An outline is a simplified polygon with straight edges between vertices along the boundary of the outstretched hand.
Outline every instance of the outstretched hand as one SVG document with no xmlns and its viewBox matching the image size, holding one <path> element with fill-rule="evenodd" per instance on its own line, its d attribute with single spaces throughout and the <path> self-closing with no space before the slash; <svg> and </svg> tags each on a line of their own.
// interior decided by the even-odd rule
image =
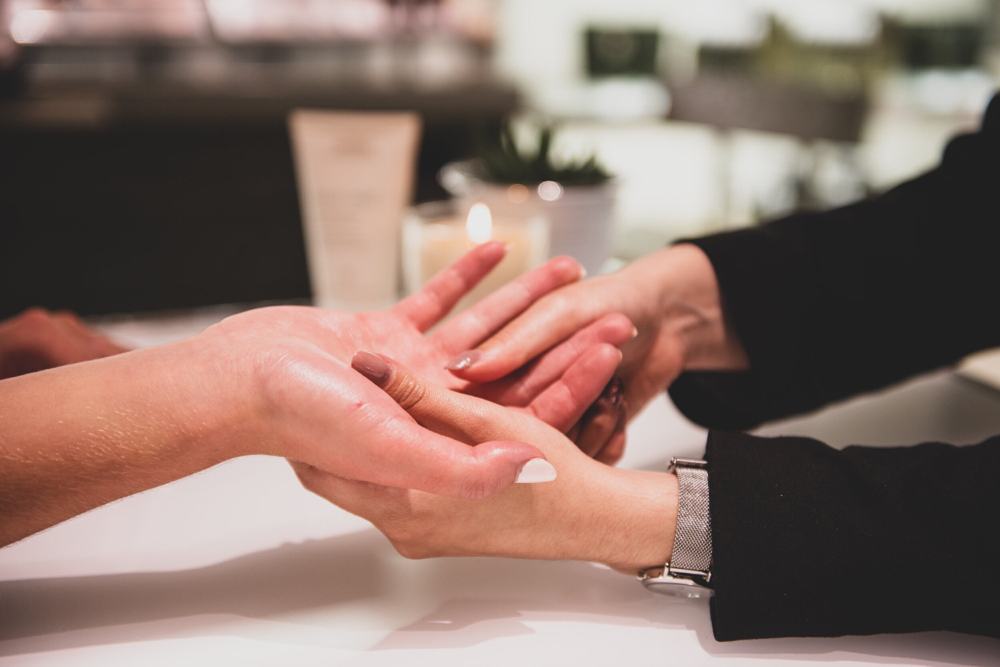
<svg viewBox="0 0 1000 667">
<path fill-rule="evenodd" d="M 480 245 L 430 281 L 425 288 L 386 311 L 353 314 L 292 307 L 263 308 L 231 317 L 200 335 L 234 363 L 233 368 L 253 367 L 262 402 L 258 411 L 265 416 L 251 439 L 256 451 L 299 460 L 342 477 L 451 496 L 478 498 L 488 496 L 515 481 L 527 461 L 545 456 L 532 445 L 511 441 L 487 443 L 475 448 L 420 428 L 388 397 L 348 365 L 358 349 L 377 349 L 449 388 L 516 405 L 560 429 L 569 429 L 599 396 L 622 356 L 615 347 L 631 337 L 631 325 L 619 316 L 603 320 L 574 334 L 542 360 L 509 377 L 486 383 L 473 383 L 449 374 L 443 367 L 457 352 L 475 346 L 543 295 L 580 277 L 581 271 L 574 259 L 558 258 L 514 281 L 470 309 L 458 315 L 429 335 L 424 334 L 447 314 L 457 301 L 504 256 L 504 246 L 498 242 Z"/>
</svg>

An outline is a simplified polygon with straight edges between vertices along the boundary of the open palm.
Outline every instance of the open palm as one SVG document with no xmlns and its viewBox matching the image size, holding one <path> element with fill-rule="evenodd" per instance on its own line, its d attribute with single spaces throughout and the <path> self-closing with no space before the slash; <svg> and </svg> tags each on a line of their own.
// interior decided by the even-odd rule
<svg viewBox="0 0 1000 667">
<path fill-rule="evenodd" d="M 598 396 L 620 360 L 621 327 L 596 326 L 585 329 L 545 357 L 512 376 L 477 385 L 448 374 L 443 367 L 455 353 L 479 343 L 547 292 L 580 278 L 580 267 L 570 258 L 557 258 L 524 276 L 431 333 L 424 335 L 504 256 L 503 244 L 491 243 L 477 247 L 433 279 L 424 288 L 387 311 L 350 314 L 303 307 L 277 307 L 254 310 L 230 318 L 204 332 L 222 359 L 237 359 L 231 368 L 253 368 L 252 384 L 262 388 L 257 414 L 264 415 L 250 437 L 258 441 L 254 450 L 299 460 L 342 477 L 465 497 L 484 497 L 514 480 L 519 466 L 539 451 L 526 443 L 490 443 L 470 448 L 418 428 L 408 414 L 349 365 L 358 350 L 373 350 L 403 362 L 435 383 L 488 398 L 507 399 L 557 428 L 569 428 Z"/>
</svg>

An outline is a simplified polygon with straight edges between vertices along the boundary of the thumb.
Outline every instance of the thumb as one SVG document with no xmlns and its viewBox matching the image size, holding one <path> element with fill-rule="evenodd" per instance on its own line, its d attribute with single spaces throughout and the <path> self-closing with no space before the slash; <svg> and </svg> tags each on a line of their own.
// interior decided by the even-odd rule
<svg viewBox="0 0 1000 667">
<path fill-rule="evenodd" d="M 352 368 L 377 385 L 396 402 L 420 425 L 436 433 L 472 446 L 448 453 L 440 459 L 437 473 L 439 490 L 428 489 L 427 483 L 420 484 L 423 489 L 444 495 L 475 498 L 487 497 L 513 483 L 534 483 L 555 480 L 556 472 L 540 450 L 519 440 L 532 436 L 532 429 L 522 427 L 523 416 L 484 400 L 456 393 L 428 381 L 388 358 L 360 350 L 352 360 Z M 435 451 L 427 451 L 426 456 L 436 455 Z"/>
</svg>

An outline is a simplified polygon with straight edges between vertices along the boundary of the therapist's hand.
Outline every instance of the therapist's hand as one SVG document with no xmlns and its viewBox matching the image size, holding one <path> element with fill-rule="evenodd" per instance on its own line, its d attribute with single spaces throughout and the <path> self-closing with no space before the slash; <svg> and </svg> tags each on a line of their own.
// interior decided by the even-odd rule
<svg viewBox="0 0 1000 667">
<path fill-rule="evenodd" d="M 548 294 L 475 349 L 460 354 L 451 366 L 456 377 L 484 383 L 501 377 L 611 313 L 622 313 L 636 326 L 637 336 L 622 347 L 624 358 L 616 376 L 621 380 L 619 396 L 611 385 L 602 406 L 595 406 L 594 419 L 585 418 L 573 431 L 585 453 L 611 464 L 619 459 L 624 445 L 623 437 L 609 438 L 627 413 L 636 415 L 654 396 L 665 389 L 683 370 L 738 369 L 748 368 L 748 360 L 738 336 L 726 320 L 716 277 L 708 257 L 695 245 L 679 244 L 639 259 L 617 272 L 573 284 Z"/>
<path fill-rule="evenodd" d="M 547 559 L 574 559 L 602 562 L 620 571 L 634 573 L 641 569 L 668 562 L 672 548 L 677 493 L 676 478 L 669 474 L 612 469 L 588 458 L 565 436 L 523 411 L 504 407 L 447 390 L 426 381 L 385 358 L 379 366 L 364 351 L 356 357 L 355 367 L 364 370 L 380 366 L 373 378 L 419 425 L 471 445 L 492 440 L 520 440 L 538 447 L 558 471 L 558 478 L 548 483 L 512 486 L 483 501 L 470 501 L 346 480 L 301 463 L 292 464 L 305 487 L 347 510 L 373 522 L 405 557 L 416 558 L 439 556 L 498 556 Z"/>
<path fill-rule="evenodd" d="M 32 308 L 17 316 L 0 322 L 0 379 L 12 377 L 64 365 L 101 358 L 128 351 L 87 327 L 75 314 L 65 311 L 51 312 L 41 308 Z"/>
</svg>

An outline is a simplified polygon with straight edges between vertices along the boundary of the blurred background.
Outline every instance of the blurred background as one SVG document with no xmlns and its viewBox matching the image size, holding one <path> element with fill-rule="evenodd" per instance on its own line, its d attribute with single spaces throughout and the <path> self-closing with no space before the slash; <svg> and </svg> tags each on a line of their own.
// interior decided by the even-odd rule
<svg viewBox="0 0 1000 667">
<path fill-rule="evenodd" d="M 0 5 L 0 319 L 32 305 L 74 309 L 86 315 L 179 309 L 218 304 L 309 300 L 310 291 L 286 118 L 291 109 L 416 110 L 424 119 L 414 198 L 418 203 L 445 197 L 437 175 L 443 164 L 474 154 L 478 138 L 512 117 L 516 135 L 554 123 L 553 159 L 569 161 L 593 153 L 618 182 L 612 218 L 614 267 L 680 237 L 756 223 L 794 210 L 841 205 L 877 192 L 934 166 L 948 137 L 976 127 L 1000 75 L 999 0 L 616 0 L 1 0 Z"/>
</svg>

